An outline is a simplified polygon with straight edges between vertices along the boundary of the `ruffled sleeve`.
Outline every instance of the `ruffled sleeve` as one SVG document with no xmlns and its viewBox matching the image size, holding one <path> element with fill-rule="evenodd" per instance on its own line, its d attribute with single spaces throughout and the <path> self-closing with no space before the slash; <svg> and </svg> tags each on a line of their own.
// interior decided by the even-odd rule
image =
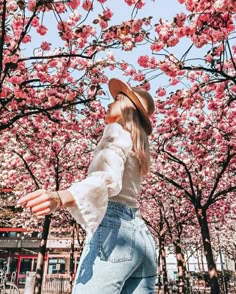
<svg viewBox="0 0 236 294">
<path fill-rule="evenodd" d="M 132 141 L 129 133 L 123 129 L 121 125 L 117 123 L 113 123 L 106 126 L 101 140 L 94 151 L 94 158 L 89 167 L 87 176 L 84 180 L 75 183 L 68 189 L 71 193 L 76 203 L 76 207 L 68 208 L 68 210 L 76 220 L 76 221 L 82 225 L 88 234 L 93 234 L 97 228 L 104 216 L 107 208 L 108 198 L 118 195 L 122 188 L 122 182 L 124 167 L 128 153 L 132 150 Z"/>
</svg>

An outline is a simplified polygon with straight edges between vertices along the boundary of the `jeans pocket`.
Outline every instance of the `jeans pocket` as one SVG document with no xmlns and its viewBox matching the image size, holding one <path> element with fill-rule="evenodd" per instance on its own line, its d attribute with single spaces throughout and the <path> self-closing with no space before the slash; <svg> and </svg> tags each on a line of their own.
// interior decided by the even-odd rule
<svg viewBox="0 0 236 294">
<path fill-rule="evenodd" d="M 113 262 L 113 263 L 120 262 L 128 261 L 132 260 L 135 244 L 135 229 L 129 225 L 122 222 L 118 224 L 110 223 L 101 224 L 98 230 L 98 254 L 101 260 Z"/>
</svg>

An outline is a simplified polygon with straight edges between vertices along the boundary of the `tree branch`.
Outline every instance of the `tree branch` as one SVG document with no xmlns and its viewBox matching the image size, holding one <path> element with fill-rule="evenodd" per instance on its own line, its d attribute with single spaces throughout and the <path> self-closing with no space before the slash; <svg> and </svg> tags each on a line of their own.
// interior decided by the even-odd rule
<svg viewBox="0 0 236 294">
<path fill-rule="evenodd" d="M 27 162 L 21 154 L 16 151 L 13 151 L 13 153 L 17 154 L 22 160 L 24 164 L 26 169 L 29 173 L 34 182 L 37 189 L 38 189 L 40 188 L 36 179 L 36 178 L 30 168 Z"/>
<path fill-rule="evenodd" d="M 22 58 L 18 60 L 18 62 L 31 60 L 44 59 L 48 59 L 61 58 L 65 57 L 69 58 L 74 57 L 79 57 L 87 59 L 92 59 L 95 53 L 95 52 L 90 56 L 89 56 L 78 54 L 63 54 L 65 53 L 53 55 L 47 56 L 33 56 L 25 58 Z"/>
<path fill-rule="evenodd" d="M 227 188 L 229 189 L 223 190 L 219 192 L 214 195 L 214 199 L 211 200 L 211 204 L 210 202 L 209 205 L 214 203 L 220 200 L 221 198 L 222 200 L 226 198 L 225 197 L 221 197 L 219 196 L 224 196 L 231 192 L 232 192 L 236 191 L 236 186 L 230 186 L 232 187 Z"/>
<path fill-rule="evenodd" d="M 175 187 L 179 189 L 179 190 L 183 190 L 185 193 L 188 198 L 189 196 L 190 201 L 191 199 L 192 204 L 195 200 L 194 196 L 192 195 L 184 188 L 179 184 L 173 180 L 169 178 L 158 172 L 155 172 L 155 174 L 159 176 L 159 177 L 173 185 Z"/>
<path fill-rule="evenodd" d="M 1 29 L 2 35 L 1 33 L 0 44 L 0 75 L 1 75 L 3 67 L 3 52 L 5 36 L 5 26 L 6 10 L 6 0 L 3 1 L 2 15 L 1 19 L 2 19 Z M 1 90 L 2 84 L 0 84 L 0 92 Z"/>
<path fill-rule="evenodd" d="M 219 71 L 215 69 L 206 68 L 202 66 L 181 66 L 180 69 L 183 70 L 191 70 L 196 71 L 201 70 L 212 73 L 213 74 L 218 74 L 224 77 L 228 80 L 230 80 L 234 82 L 236 85 L 236 78 L 228 75 L 222 71 Z"/>
<path fill-rule="evenodd" d="M 68 107 L 84 103 L 85 104 L 95 99 L 94 98 L 88 99 L 87 99 L 80 101 L 73 102 L 68 104 L 62 104 L 54 106 L 44 109 L 36 108 L 32 108 L 32 112 L 30 108 L 23 110 L 30 110 L 30 111 L 26 113 L 25 112 L 19 113 L 21 114 L 16 115 L 6 123 L 0 125 L 0 131 L 6 129 L 12 125 L 18 120 L 24 117 L 30 116 L 30 115 L 42 113 L 48 116 L 50 120 L 54 121 L 56 121 L 52 119 L 49 113 L 49 112 L 54 110 L 58 110 L 62 108 L 68 108 Z"/>
<path fill-rule="evenodd" d="M 164 152 L 168 155 L 170 160 L 172 160 L 177 163 L 178 163 L 183 166 L 187 174 L 189 181 L 192 194 L 193 197 L 196 198 L 195 192 L 193 187 L 193 183 L 192 179 L 191 174 L 186 165 L 183 161 L 174 156 L 170 153 L 168 151 L 164 150 Z"/>
<path fill-rule="evenodd" d="M 223 162 L 223 166 L 221 170 L 218 174 L 216 178 L 215 182 L 209 197 L 205 205 L 207 208 L 210 205 L 214 197 L 217 197 L 215 196 L 221 192 L 219 192 L 214 196 L 214 194 L 217 188 L 220 181 L 220 180 L 229 164 L 231 159 L 236 155 L 235 153 L 231 154 L 230 153 L 231 148 L 229 147 L 228 146 L 227 156 L 226 160 Z"/>
</svg>

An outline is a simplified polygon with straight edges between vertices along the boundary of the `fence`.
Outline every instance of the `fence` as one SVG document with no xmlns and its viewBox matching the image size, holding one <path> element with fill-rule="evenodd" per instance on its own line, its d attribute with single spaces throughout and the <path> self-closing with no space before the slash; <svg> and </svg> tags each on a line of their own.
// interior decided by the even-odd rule
<svg viewBox="0 0 236 294">
<path fill-rule="evenodd" d="M 70 278 L 69 274 L 47 274 L 44 279 L 43 285 L 43 289 L 42 294 L 67 294 L 71 293 L 70 290 Z M 191 287 L 190 288 L 187 293 L 192 294 L 209 294 L 211 291 L 209 287 L 201 286 L 197 286 L 195 285 Z M 235 294 L 236 292 L 236 288 L 234 283 L 228 285 L 227 293 L 230 294 Z M 178 289 L 176 285 L 169 285 L 169 290 L 171 294 L 175 294 L 178 293 Z M 156 287 L 155 290 L 155 294 L 164 294 L 163 287 L 162 288 L 162 289 L 158 291 L 158 287 Z M 222 290 L 221 293 L 225 293 Z"/>
<path fill-rule="evenodd" d="M 43 287 L 43 294 L 68 293 L 70 292 L 70 279 L 69 275 L 61 274 L 49 274 L 45 276 Z"/>
</svg>

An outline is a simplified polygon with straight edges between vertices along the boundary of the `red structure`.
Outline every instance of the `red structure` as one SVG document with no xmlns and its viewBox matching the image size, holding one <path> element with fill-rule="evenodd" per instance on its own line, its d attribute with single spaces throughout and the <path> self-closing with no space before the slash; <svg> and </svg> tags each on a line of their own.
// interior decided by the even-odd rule
<svg viewBox="0 0 236 294">
<path fill-rule="evenodd" d="M 37 262 L 38 253 L 41 237 L 41 232 L 35 232 L 31 230 L 31 237 L 24 234 L 30 231 L 24 228 L 0 228 L 0 270 L 3 266 L 4 261 L 7 265 L 7 271 L 9 279 L 13 272 L 16 272 L 16 284 L 20 287 L 24 287 L 27 271 L 35 271 Z M 70 256 L 71 238 L 56 238 L 50 235 L 47 244 L 47 249 L 44 266 L 44 278 L 46 282 L 49 280 L 59 276 L 61 280 L 69 280 L 70 266 Z M 79 257 L 77 250 L 74 255 L 74 271 L 75 273 Z M 76 241 L 76 247 L 78 246 Z"/>
</svg>

